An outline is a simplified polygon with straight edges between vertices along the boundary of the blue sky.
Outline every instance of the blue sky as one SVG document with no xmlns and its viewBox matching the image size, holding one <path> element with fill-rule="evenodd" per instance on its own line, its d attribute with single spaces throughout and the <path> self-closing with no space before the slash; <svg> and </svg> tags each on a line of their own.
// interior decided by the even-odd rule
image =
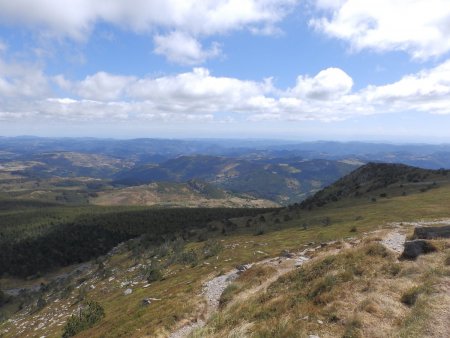
<svg viewBox="0 0 450 338">
<path fill-rule="evenodd" d="M 450 4 L 448 0 L 307 0 L 207 0 L 203 1 L 183 0 L 116 0 L 72 0 L 64 2 L 55 0 L 0 1 L 0 135 L 89 136 L 126 138 L 138 137 L 243 137 L 312 140 L 325 139 L 406 142 L 450 142 Z"/>
</svg>

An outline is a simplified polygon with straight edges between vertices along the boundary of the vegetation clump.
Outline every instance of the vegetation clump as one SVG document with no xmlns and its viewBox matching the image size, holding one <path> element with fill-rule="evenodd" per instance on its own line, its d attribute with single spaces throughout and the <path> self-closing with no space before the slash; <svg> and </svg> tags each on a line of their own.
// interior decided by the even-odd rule
<svg viewBox="0 0 450 338">
<path fill-rule="evenodd" d="M 147 271 L 147 280 L 149 283 L 162 280 L 163 279 L 163 275 L 159 267 L 153 265 L 149 267 Z"/>
<path fill-rule="evenodd" d="M 204 245 L 203 249 L 204 257 L 207 258 L 213 257 L 218 255 L 223 249 L 223 246 L 219 241 L 215 240 L 208 240 Z"/>
<path fill-rule="evenodd" d="M 97 322 L 101 321 L 105 314 L 103 307 L 97 302 L 93 301 L 89 301 L 85 304 L 84 308 L 80 309 L 79 313 L 71 316 L 64 327 L 64 331 L 62 337 L 66 338 L 74 336 L 81 332 L 94 326 Z"/>
<path fill-rule="evenodd" d="M 400 299 L 402 303 L 408 306 L 413 306 L 416 302 L 420 294 L 425 292 L 425 290 L 423 286 L 415 286 L 411 288 L 404 292 Z"/>
</svg>

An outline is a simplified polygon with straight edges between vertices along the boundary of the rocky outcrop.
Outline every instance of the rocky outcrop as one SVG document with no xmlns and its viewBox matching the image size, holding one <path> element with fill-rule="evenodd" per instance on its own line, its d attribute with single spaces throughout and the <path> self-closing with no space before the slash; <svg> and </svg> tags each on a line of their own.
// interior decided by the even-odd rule
<svg viewBox="0 0 450 338">
<path fill-rule="evenodd" d="M 432 243 L 422 239 L 416 239 L 418 240 L 406 241 L 405 244 L 404 250 L 400 258 L 405 259 L 411 260 L 415 260 L 419 255 L 426 254 L 431 252 L 435 252 L 437 250 Z"/>
<path fill-rule="evenodd" d="M 413 236 L 414 239 L 429 239 L 446 238 L 450 238 L 450 226 L 442 226 L 440 227 L 419 227 L 415 228 Z"/>
</svg>

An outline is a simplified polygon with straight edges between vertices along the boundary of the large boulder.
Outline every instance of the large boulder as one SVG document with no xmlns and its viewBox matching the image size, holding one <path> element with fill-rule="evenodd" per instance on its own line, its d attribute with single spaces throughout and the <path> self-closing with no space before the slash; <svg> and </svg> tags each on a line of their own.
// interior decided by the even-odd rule
<svg viewBox="0 0 450 338">
<path fill-rule="evenodd" d="M 436 251 L 437 249 L 429 242 L 425 240 L 421 239 L 416 239 L 418 240 L 406 241 L 405 244 L 404 250 L 401 256 L 401 258 L 410 260 L 414 260 L 420 255 L 425 254 Z"/>
<path fill-rule="evenodd" d="M 413 238 L 416 239 L 427 239 L 446 238 L 450 238 L 450 226 L 442 226 L 440 227 L 419 227 L 415 228 Z"/>
</svg>

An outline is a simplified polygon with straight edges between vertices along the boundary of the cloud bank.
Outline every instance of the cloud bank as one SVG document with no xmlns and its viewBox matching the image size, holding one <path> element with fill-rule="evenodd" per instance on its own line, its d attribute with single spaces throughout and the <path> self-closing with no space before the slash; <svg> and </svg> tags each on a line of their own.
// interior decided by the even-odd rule
<svg viewBox="0 0 450 338">
<path fill-rule="evenodd" d="M 362 115 L 415 111 L 436 114 L 450 114 L 450 59 L 435 67 L 405 76 L 396 82 L 379 86 L 371 85 L 354 92 L 352 78 L 340 68 L 327 68 L 314 75 L 299 75 L 294 86 L 287 88 L 278 88 L 271 79 L 252 81 L 229 77 L 216 77 L 207 68 L 194 68 L 191 72 L 155 77 L 138 77 L 118 75 L 100 72 L 88 76 L 80 81 L 72 81 L 61 75 L 47 79 L 38 66 L 28 65 L 8 64 L 0 60 L 0 118 L 7 120 L 26 118 L 67 120 L 71 121 L 110 120 L 207 121 L 218 119 L 223 113 L 252 121 L 265 120 L 315 120 L 326 121 L 341 120 Z M 54 92 L 64 90 L 68 97 L 58 97 Z"/>
</svg>

